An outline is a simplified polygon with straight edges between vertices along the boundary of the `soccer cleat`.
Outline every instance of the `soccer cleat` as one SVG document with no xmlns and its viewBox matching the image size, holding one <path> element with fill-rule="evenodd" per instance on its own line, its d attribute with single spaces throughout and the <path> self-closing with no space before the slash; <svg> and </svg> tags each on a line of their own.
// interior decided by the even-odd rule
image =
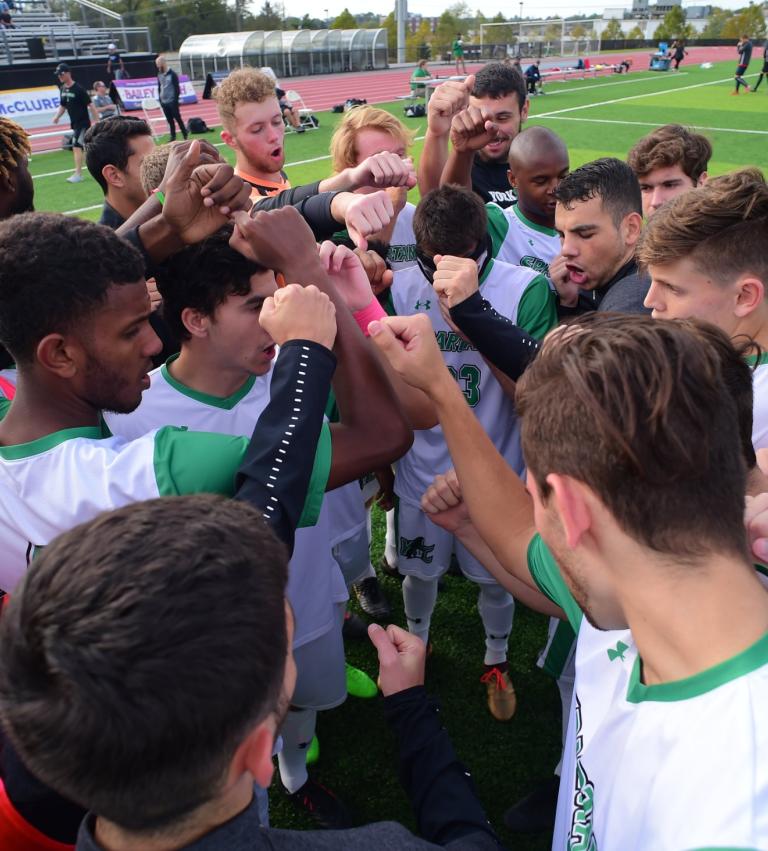
<svg viewBox="0 0 768 851">
<path fill-rule="evenodd" d="M 309 776 L 307 781 L 295 792 L 288 796 L 297 808 L 304 810 L 316 823 L 319 827 L 325 829 L 342 830 L 352 827 L 351 815 L 345 805 L 329 790 Z"/>
<path fill-rule="evenodd" d="M 376 618 L 388 618 L 391 614 L 391 607 L 384 594 L 377 578 L 374 575 L 354 584 L 353 588 L 359 603 L 364 612 L 371 617 Z"/>
<path fill-rule="evenodd" d="M 342 636 L 344 640 L 361 640 L 367 638 L 367 625 L 359 616 L 346 610 L 342 628 Z"/>
<path fill-rule="evenodd" d="M 306 765 L 312 765 L 318 762 L 320 754 L 319 740 L 315 734 L 307 750 L 306 755 Z"/>
<path fill-rule="evenodd" d="M 76 183 L 83 182 L 84 179 L 81 174 L 72 174 L 69 178 L 65 179 L 70 183 Z"/>
<path fill-rule="evenodd" d="M 493 717 L 500 721 L 509 721 L 515 713 L 517 704 L 516 695 L 507 669 L 503 670 L 495 666 L 481 676 L 480 681 L 486 685 L 489 709 Z"/>
<path fill-rule="evenodd" d="M 733 96 L 737 96 L 739 95 L 739 91 L 737 90 L 738 91 L 731 92 L 730 95 Z"/>
<path fill-rule="evenodd" d="M 351 696 L 363 699 L 370 699 L 374 697 L 378 694 L 378 689 L 376 683 L 363 671 L 352 666 L 346 663 L 346 678 L 347 692 Z"/>
<path fill-rule="evenodd" d="M 560 782 L 560 778 L 556 774 L 536 786 L 530 793 L 507 810 L 503 816 L 503 820 L 508 829 L 513 832 L 534 832 L 550 830 L 554 828 Z"/>
</svg>

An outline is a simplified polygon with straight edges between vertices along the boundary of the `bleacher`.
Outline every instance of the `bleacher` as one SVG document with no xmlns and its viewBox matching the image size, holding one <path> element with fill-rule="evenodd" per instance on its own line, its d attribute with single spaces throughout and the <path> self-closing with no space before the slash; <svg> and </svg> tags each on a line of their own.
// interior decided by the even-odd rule
<svg viewBox="0 0 768 851">
<path fill-rule="evenodd" d="M 70 59 L 107 54 L 109 43 L 116 43 L 123 55 L 133 52 L 146 52 L 151 49 L 148 29 L 143 27 L 123 27 L 117 20 L 112 27 L 94 27 L 69 19 L 66 15 L 52 11 L 45 0 L 22 0 L 22 12 L 11 10 L 12 21 L 15 28 L 9 29 L 0 27 L 0 64 L 13 64 L 32 60 L 55 59 Z"/>
</svg>

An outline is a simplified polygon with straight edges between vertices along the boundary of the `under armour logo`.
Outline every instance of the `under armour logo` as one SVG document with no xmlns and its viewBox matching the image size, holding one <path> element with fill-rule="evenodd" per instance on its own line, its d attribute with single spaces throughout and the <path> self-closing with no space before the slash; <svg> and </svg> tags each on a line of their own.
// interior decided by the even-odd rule
<svg viewBox="0 0 768 851">
<path fill-rule="evenodd" d="M 621 641 L 620 640 L 617 644 L 615 649 L 608 649 L 607 654 L 610 661 L 613 661 L 618 658 L 622 661 L 625 661 L 624 657 L 624 653 L 628 650 L 628 646 Z"/>
<path fill-rule="evenodd" d="M 422 307 L 426 310 L 431 310 L 431 300 L 428 299 L 423 302 L 418 299 L 416 303 L 414 309 L 419 311 Z"/>
</svg>

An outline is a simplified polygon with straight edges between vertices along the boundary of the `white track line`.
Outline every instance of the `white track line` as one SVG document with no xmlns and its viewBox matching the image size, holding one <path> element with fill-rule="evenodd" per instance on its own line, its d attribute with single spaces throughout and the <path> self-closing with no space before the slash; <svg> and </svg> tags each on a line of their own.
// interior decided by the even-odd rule
<svg viewBox="0 0 768 851">
<path fill-rule="evenodd" d="M 658 126 L 658 122 L 625 121 L 604 119 L 597 119 L 580 117 L 551 115 L 553 116 L 535 116 L 535 118 L 548 117 L 552 120 L 558 120 L 580 122 L 621 125 L 644 126 L 654 127 Z M 768 135 L 768 131 L 762 130 L 744 129 L 691 125 L 692 129 L 714 132 L 723 132 L 747 134 L 762 135 Z"/>
</svg>

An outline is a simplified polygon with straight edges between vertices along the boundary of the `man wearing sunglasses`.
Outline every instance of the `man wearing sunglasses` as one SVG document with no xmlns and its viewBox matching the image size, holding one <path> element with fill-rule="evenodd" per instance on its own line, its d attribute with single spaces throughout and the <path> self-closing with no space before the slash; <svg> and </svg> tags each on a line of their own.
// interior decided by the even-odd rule
<svg viewBox="0 0 768 851">
<path fill-rule="evenodd" d="M 86 89 L 78 83 L 74 81 L 71 72 L 70 66 L 65 63 L 60 63 L 54 71 L 60 86 L 60 106 L 52 122 L 56 125 L 66 110 L 69 116 L 73 133 L 72 149 L 74 157 L 75 169 L 73 174 L 66 179 L 68 183 L 78 183 L 83 181 L 82 170 L 84 155 L 84 136 L 92 121 L 95 123 L 100 119 L 97 112 Z"/>
<path fill-rule="evenodd" d="M 536 337 L 543 337 L 556 323 L 555 303 L 546 278 L 529 269 L 493 260 L 484 202 L 469 189 L 447 184 L 427 194 L 416 208 L 413 224 L 417 249 L 417 264 L 396 270 L 389 296 L 391 310 L 398 314 L 427 313 L 446 364 L 493 441 L 512 468 L 522 473 L 523 466 L 513 402 L 482 356 L 450 320 L 449 308 L 479 290 L 500 314 Z M 398 462 L 396 474 L 398 571 L 405 577 L 403 593 L 408 629 L 427 642 L 438 581 L 448 568 L 454 547 L 462 573 L 479 586 L 478 607 L 487 637 L 482 681 L 487 685 L 489 711 L 499 720 L 510 720 L 517 704 L 508 671 L 507 646 L 514 613 L 514 599 L 498 585 L 477 560 L 445 531 L 436 527 L 421 510 L 420 499 L 435 474 L 451 468 L 450 456 L 440 426 L 416 432 L 412 449 Z"/>
</svg>

